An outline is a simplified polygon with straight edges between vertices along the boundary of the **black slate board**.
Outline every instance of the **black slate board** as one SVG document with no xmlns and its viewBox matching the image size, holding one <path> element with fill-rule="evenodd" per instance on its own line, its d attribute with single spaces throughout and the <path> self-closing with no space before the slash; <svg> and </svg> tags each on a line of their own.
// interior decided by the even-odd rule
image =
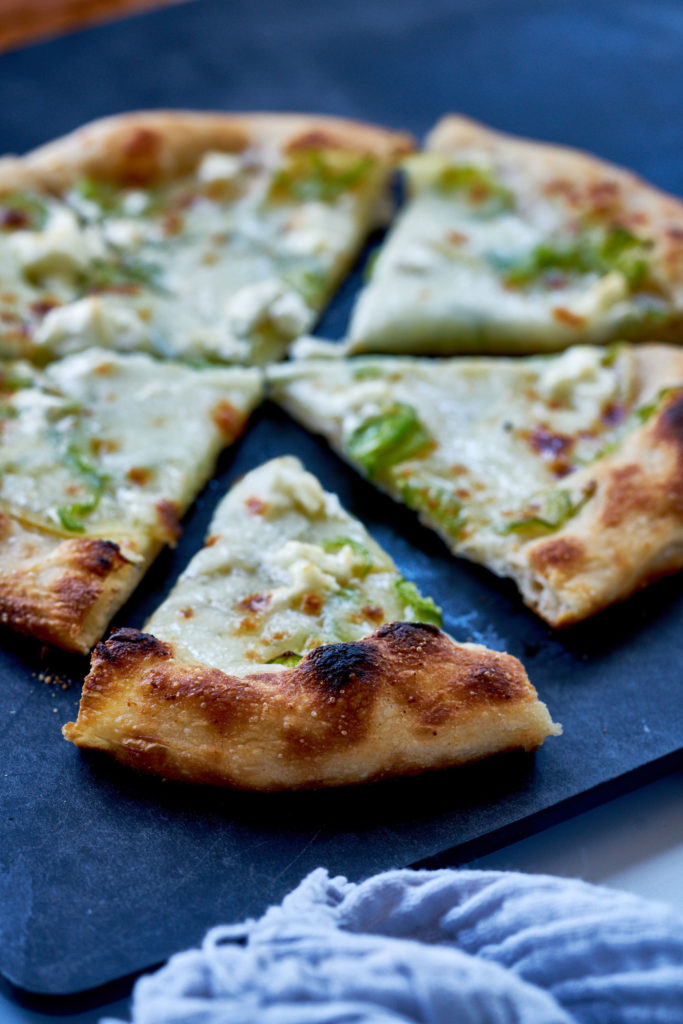
<svg viewBox="0 0 683 1024">
<path fill-rule="evenodd" d="M 3 768 L 0 772 L 0 968 L 12 982 L 34 992 L 62 994 L 86 989 L 158 961 L 199 940 L 209 925 L 260 913 L 317 864 L 356 879 L 385 868 L 435 858 L 456 864 L 664 771 L 680 759 L 683 731 L 680 703 L 681 578 L 672 578 L 571 632 L 554 633 L 521 606 L 512 586 L 456 559 L 406 511 L 380 495 L 277 410 L 265 406 L 241 443 L 224 456 L 217 476 L 188 516 L 184 538 L 175 552 L 166 552 L 117 621 L 140 627 L 197 547 L 218 499 L 235 476 L 277 453 L 295 452 L 364 521 L 405 572 L 446 608 L 445 626 L 457 639 L 473 639 L 519 655 L 565 732 L 534 756 L 511 755 L 463 769 L 354 790 L 269 797 L 194 789 L 135 776 L 102 757 L 82 755 L 60 738 L 60 725 L 75 714 L 85 661 L 49 653 L 8 633 L 0 633 L 0 719 L 3 724 Z M 370 119 L 422 135 L 446 109 L 459 110 L 513 132 L 579 145 L 631 166 L 665 188 L 683 194 L 683 7 L 677 2 L 495 0 L 344 0 L 261 0 L 247 6 L 220 0 L 201 0 L 2 57 L 1 150 L 22 151 L 98 115 L 146 106 L 316 110 Z M 344 287 L 322 326 L 331 337 L 342 334 L 359 272 Z M 56 672 L 69 688 L 37 678 Z"/>
</svg>

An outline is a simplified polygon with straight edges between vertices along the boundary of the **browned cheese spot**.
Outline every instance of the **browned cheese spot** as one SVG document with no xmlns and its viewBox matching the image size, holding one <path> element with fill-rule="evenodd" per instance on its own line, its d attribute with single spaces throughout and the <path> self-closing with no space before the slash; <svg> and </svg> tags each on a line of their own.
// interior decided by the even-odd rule
<svg viewBox="0 0 683 1024">
<path fill-rule="evenodd" d="M 143 486 L 150 482 L 152 475 L 152 471 L 146 467 L 131 467 L 127 473 L 127 479 L 132 483 L 138 486 Z"/>
<path fill-rule="evenodd" d="M 268 509 L 268 504 L 258 497 L 256 496 L 248 497 L 245 502 L 246 507 L 251 514 L 262 515 L 266 513 Z"/>
<path fill-rule="evenodd" d="M 570 327 L 579 329 L 584 327 L 586 323 L 585 317 L 573 313 L 564 307 L 555 307 L 552 311 L 552 315 L 555 320 L 562 324 Z"/>
<path fill-rule="evenodd" d="M 163 499 L 156 503 L 156 507 L 157 519 L 161 528 L 164 539 L 171 545 L 175 544 L 181 536 L 182 530 L 180 524 L 180 510 L 177 502 Z"/>
<path fill-rule="evenodd" d="M 69 546 L 69 564 L 74 568 L 80 569 L 86 573 L 100 577 L 105 577 L 112 572 L 120 569 L 127 564 L 119 549 L 118 545 L 113 542 L 97 538 L 81 539 L 66 542 L 64 547 Z"/>
<path fill-rule="evenodd" d="M 236 437 L 242 432 L 245 421 L 243 414 L 230 403 L 226 400 L 222 400 L 211 410 L 211 416 L 214 423 L 225 436 L 231 439 Z"/>
</svg>

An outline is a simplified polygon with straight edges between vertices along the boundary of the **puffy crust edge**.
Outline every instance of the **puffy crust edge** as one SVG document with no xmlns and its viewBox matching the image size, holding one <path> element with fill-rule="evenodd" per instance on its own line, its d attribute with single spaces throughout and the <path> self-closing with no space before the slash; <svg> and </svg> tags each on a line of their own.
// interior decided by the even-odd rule
<svg viewBox="0 0 683 1024">
<path fill-rule="evenodd" d="M 433 625 L 392 622 L 359 642 L 326 645 L 311 652 L 293 669 L 237 677 L 202 664 L 184 662 L 172 645 L 135 630 L 121 629 L 97 646 L 83 692 L 77 721 L 64 726 L 64 737 L 82 747 L 108 751 L 126 765 L 167 778 L 268 791 L 354 784 L 459 764 L 513 748 L 535 749 L 549 736 L 560 733 L 516 658 L 474 645 L 458 645 Z"/>
<path fill-rule="evenodd" d="M 373 154 L 390 166 L 400 155 L 412 151 L 413 143 L 409 135 L 361 122 L 327 116 L 281 113 L 252 113 L 234 114 L 180 110 L 153 110 L 120 114 L 92 122 L 19 158 L 8 157 L 0 162 L 0 191 L 31 185 L 53 190 L 64 188 L 82 175 L 133 184 L 146 185 L 190 173 L 203 153 L 211 149 L 237 153 L 249 147 L 292 149 L 305 145 L 334 146 Z"/>
<path fill-rule="evenodd" d="M 73 652 L 87 654 L 102 635 L 112 617 L 133 591 L 162 544 L 154 542 L 141 560 L 134 563 L 124 557 L 118 545 L 110 540 L 83 537 L 67 538 L 50 534 L 20 522 L 0 508 L 0 623 L 12 629 Z"/>
<path fill-rule="evenodd" d="M 657 579 L 683 568 L 683 390 L 675 390 L 647 422 L 627 436 L 616 451 L 571 476 L 572 487 L 593 489 L 593 495 L 579 513 L 557 532 L 524 545 L 503 569 L 515 578 L 527 603 L 553 626 L 569 626 L 626 597 Z M 653 399 L 660 389 L 675 385 L 683 386 L 683 351 L 666 346 L 650 345 L 635 349 L 639 393 L 636 404 Z"/>
</svg>

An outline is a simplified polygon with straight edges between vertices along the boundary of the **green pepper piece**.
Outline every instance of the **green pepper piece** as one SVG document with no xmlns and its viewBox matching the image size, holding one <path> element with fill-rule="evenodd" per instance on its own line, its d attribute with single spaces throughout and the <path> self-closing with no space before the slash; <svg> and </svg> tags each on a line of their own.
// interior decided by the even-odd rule
<svg viewBox="0 0 683 1024">
<path fill-rule="evenodd" d="M 294 667 L 301 661 L 303 656 L 291 651 L 287 651 L 282 654 L 269 659 L 265 664 L 275 664 L 287 667 Z"/>
<path fill-rule="evenodd" d="M 404 403 L 396 403 L 385 412 L 367 419 L 354 430 L 347 441 L 348 455 L 360 462 L 370 477 L 380 471 L 423 453 L 433 442 L 432 438 L 420 421 L 414 408 Z"/>
<path fill-rule="evenodd" d="M 425 597 L 421 595 L 415 583 L 402 578 L 396 581 L 395 586 L 399 596 L 408 608 L 412 620 L 429 624 L 440 627 L 442 623 L 442 612 L 431 597 Z"/>
<path fill-rule="evenodd" d="M 543 506 L 539 512 L 510 522 L 501 527 L 498 532 L 504 535 L 529 530 L 535 530 L 552 531 L 557 530 L 580 511 L 595 491 L 594 485 L 577 501 L 573 500 L 570 492 L 564 489 L 558 489 L 551 492 L 546 496 Z"/>
<path fill-rule="evenodd" d="M 62 524 L 69 531 L 83 533 L 85 529 L 82 519 L 95 510 L 99 504 L 109 479 L 105 474 L 101 473 L 87 455 L 73 443 L 68 446 L 62 460 L 65 465 L 82 478 L 83 482 L 91 492 L 80 502 L 58 507 L 57 513 Z"/>
<path fill-rule="evenodd" d="M 269 198 L 276 201 L 293 199 L 303 201 L 333 202 L 342 194 L 353 189 L 367 177 L 375 165 L 375 159 L 369 155 L 358 156 L 344 151 L 327 152 L 316 148 L 307 148 L 290 153 L 286 163 L 275 175 L 270 187 Z"/>
</svg>

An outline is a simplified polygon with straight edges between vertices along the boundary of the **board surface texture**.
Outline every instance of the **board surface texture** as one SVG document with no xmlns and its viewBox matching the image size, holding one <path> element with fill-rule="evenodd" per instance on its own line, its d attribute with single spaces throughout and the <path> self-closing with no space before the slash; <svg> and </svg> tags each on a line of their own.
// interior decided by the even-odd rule
<svg viewBox="0 0 683 1024">
<path fill-rule="evenodd" d="M 235 477 L 276 454 L 295 453 L 384 544 L 403 572 L 445 608 L 444 628 L 460 640 L 474 640 L 519 656 L 565 735 L 549 741 L 536 756 L 508 755 L 474 766 L 351 790 L 269 796 L 199 789 L 137 777 L 106 758 L 82 754 L 61 739 L 60 726 L 75 715 L 85 661 L 40 651 L 37 645 L 6 632 L 0 634 L 0 713 L 3 765 L 0 775 L 0 971 L 29 991 L 60 994 L 83 990 L 157 962 L 198 941 L 209 926 L 261 913 L 318 864 L 357 880 L 376 871 L 438 857 L 441 863 L 458 863 L 656 775 L 677 762 L 683 742 L 680 705 L 683 596 L 680 577 L 672 577 L 578 628 L 554 633 L 521 605 L 513 586 L 453 557 L 412 515 L 378 493 L 275 408 L 268 406 L 256 415 L 246 437 L 222 458 L 218 474 L 187 517 L 184 537 L 175 552 L 165 552 L 115 624 L 141 627 L 199 545 L 217 501 Z M 311 110 L 372 120 L 422 136 L 445 110 L 458 111 L 519 134 L 581 146 L 632 168 L 668 190 L 683 194 L 683 9 L 675 0 L 570 2 L 558 6 L 542 0 L 349 1 L 265 0 L 249 6 L 199 0 L 0 57 L 4 102 L 0 115 L 2 150 L 21 152 L 99 115 L 146 107 Z M 357 268 L 323 321 L 320 332 L 340 337 L 362 276 Z"/>
</svg>

